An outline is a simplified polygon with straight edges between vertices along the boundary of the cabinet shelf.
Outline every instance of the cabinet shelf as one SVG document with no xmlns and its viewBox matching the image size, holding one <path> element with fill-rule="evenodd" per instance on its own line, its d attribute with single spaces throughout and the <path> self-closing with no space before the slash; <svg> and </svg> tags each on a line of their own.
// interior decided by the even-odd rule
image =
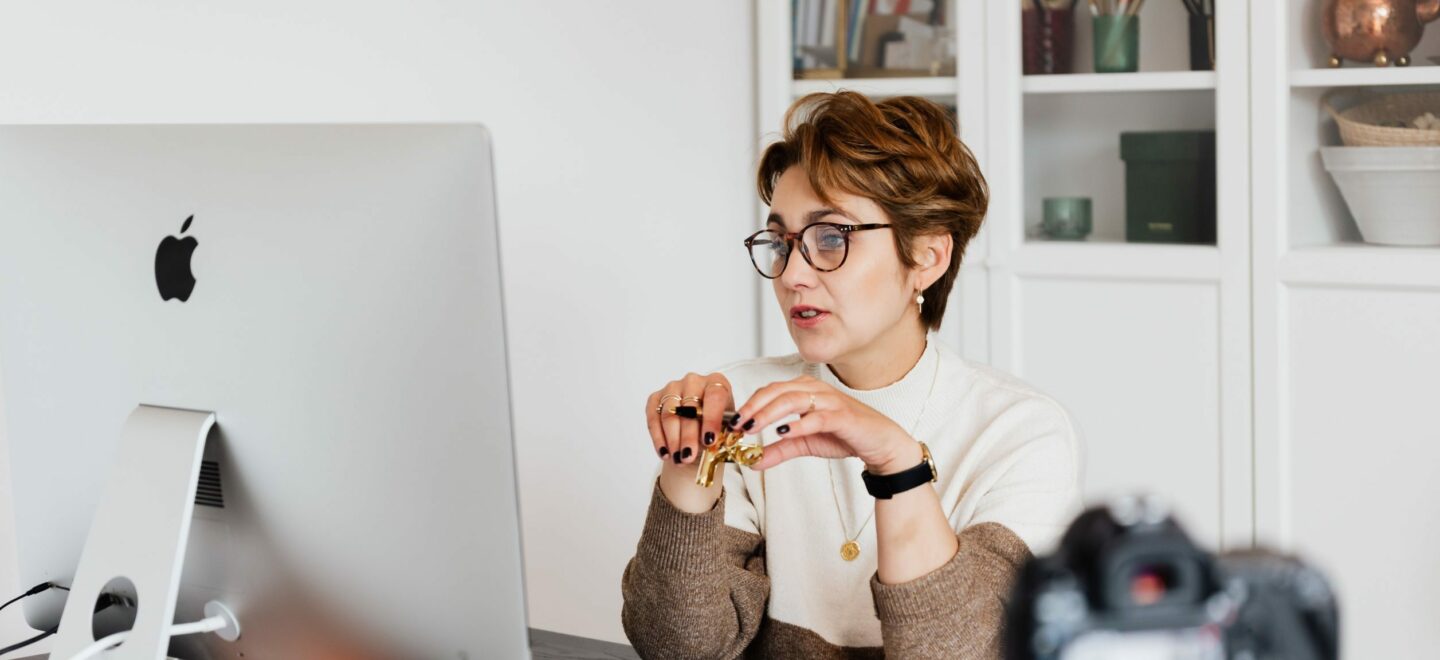
<svg viewBox="0 0 1440 660">
<path fill-rule="evenodd" d="M 1281 282 L 1291 285 L 1332 286 L 1359 286 L 1381 288 L 1421 288 L 1440 289 L 1440 247 L 1412 247 L 1388 246 L 1358 243 L 1336 243 L 1338 244 L 1297 247 L 1284 254 L 1278 264 L 1278 275 Z"/>
<path fill-rule="evenodd" d="M 1023 76 L 1022 90 L 1028 94 L 1131 92 L 1140 91 L 1165 91 L 1214 89 L 1216 85 L 1216 76 L 1214 71 L 1166 71 L 1162 72 L 1051 74 Z"/>
<path fill-rule="evenodd" d="M 953 96 L 957 94 L 958 88 L 957 79 L 953 76 L 937 77 L 863 78 L 825 79 L 804 79 L 792 81 L 792 95 L 796 97 L 815 92 L 832 92 L 841 89 L 853 90 L 874 97 L 889 97 L 907 95 L 930 97 Z"/>
<path fill-rule="evenodd" d="M 993 268 L 1010 268 L 1020 276 L 1101 279 L 1192 281 L 1214 282 L 1219 280 L 1221 271 L 1220 251 L 1215 245 L 1154 244 L 1094 241 L 1062 241 L 1028 240 L 1014 252 L 1010 263 L 1001 263 L 992 258 L 988 265 Z"/>
<path fill-rule="evenodd" d="M 1360 65 L 1338 68 L 1297 69 L 1289 72 L 1289 82 L 1292 87 L 1332 87 L 1414 85 L 1440 84 L 1440 66 L 1418 64 L 1407 67 L 1376 67 Z"/>
</svg>

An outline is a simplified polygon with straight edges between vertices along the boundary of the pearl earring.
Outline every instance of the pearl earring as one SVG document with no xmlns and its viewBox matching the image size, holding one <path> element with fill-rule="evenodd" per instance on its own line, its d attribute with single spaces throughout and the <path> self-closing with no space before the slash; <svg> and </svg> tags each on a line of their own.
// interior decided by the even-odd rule
<svg viewBox="0 0 1440 660">
<path fill-rule="evenodd" d="M 923 294 L 919 294 L 916 298 L 917 305 L 919 305 L 923 306 L 924 298 Z"/>
</svg>

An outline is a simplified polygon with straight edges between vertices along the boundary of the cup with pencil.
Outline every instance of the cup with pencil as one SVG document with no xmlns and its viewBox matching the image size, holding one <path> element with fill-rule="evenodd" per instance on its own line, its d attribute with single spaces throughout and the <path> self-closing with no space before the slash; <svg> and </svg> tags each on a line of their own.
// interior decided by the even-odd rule
<svg viewBox="0 0 1440 660">
<path fill-rule="evenodd" d="M 1136 72 L 1139 66 L 1139 29 L 1138 14 L 1145 0 L 1088 0 L 1094 32 L 1093 36 L 1094 70 L 1099 73 Z"/>
<path fill-rule="evenodd" d="M 1182 0 L 1189 15 L 1189 49 L 1191 70 L 1213 70 L 1215 66 L 1214 11 L 1214 0 Z"/>
</svg>

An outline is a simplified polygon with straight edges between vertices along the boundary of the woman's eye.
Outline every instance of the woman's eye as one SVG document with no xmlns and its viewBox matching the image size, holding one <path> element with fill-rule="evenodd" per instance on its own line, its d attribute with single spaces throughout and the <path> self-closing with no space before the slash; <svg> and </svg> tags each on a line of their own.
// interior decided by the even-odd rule
<svg viewBox="0 0 1440 660">
<path fill-rule="evenodd" d="M 843 248 L 845 242 L 843 234 L 837 231 L 823 232 L 820 236 L 817 241 L 819 249 L 826 250 L 837 250 Z"/>
</svg>

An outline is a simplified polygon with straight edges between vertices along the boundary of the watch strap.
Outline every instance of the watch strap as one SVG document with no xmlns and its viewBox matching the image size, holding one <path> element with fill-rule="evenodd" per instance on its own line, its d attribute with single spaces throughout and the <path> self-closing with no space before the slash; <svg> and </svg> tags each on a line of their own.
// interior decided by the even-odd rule
<svg viewBox="0 0 1440 660">
<path fill-rule="evenodd" d="M 887 475 L 876 475 L 863 470 L 861 476 L 868 492 L 878 499 L 890 499 L 896 494 L 904 492 L 926 483 L 936 481 L 936 471 L 928 448 L 920 441 L 923 457 L 921 463 L 902 471 Z"/>
</svg>

